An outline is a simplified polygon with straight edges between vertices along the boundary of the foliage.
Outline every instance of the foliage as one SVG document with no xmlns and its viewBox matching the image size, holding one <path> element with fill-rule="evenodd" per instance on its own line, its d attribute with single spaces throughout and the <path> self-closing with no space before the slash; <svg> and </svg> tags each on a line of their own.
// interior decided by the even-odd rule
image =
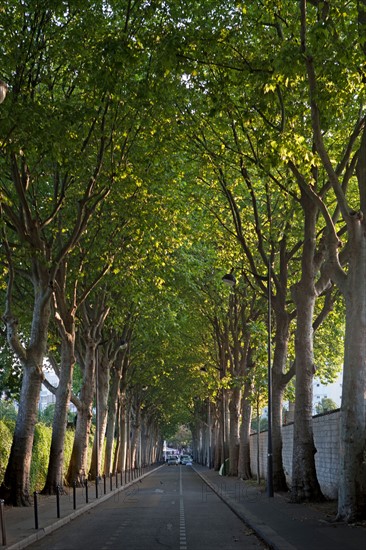
<svg viewBox="0 0 366 550">
<path fill-rule="evenodd" d="M 41 490 L 45 483 L 47 472 L 49 453 L 51 442 L 52 431 L 51 427 L 39 422 L 36 426 L 32 457 L 31 472 L 31 481 L 30 486 L 32 492 L 36 490 Z M 67 430 L 66 433 L 64 449 L 64 463 L 66 468 L 71 457 L 74 434 L 74 430 Z M 93 441 L 93 437 L 91 437 L 89 443 L 89 461 L 90 463 Z"/>
<path fill-rule="evenodd" d="M 48 461 L 51 442 L 51 437 L 52 431 L 50 427 L 38 422 L 35 428 L 30 477 L 30 483 L 31 491 L 39 491 L 42 489 L 47 473 Z"/>
<path fill-rule="evenodd" d="M 334 410 L 338 408 L 337 404 L 330 398 L 322 398 L 322 400 L 315 405 L 316 413 L 316 414 L 320 414 Z"/>
<path fill-rule="evenodd" d="M 190 430 L 185 426 L 180 426 L 174 436 L 170 438 L 168 442 L 168 446 L 174 448 L 182 450 L 186 450 L 192 448 L 192 436 Z"/>
<path fill-rule="evenodd" d="M 46 426 L 52 426 L 52 424 L 55 412 L 55 405 L 56 404 L 52 403 L 48 405 L 41 411 L 39 411 L 38 418 L 38 422 L 43 424 Z"/>
<path fill-rule="evenodd" d="M 298 3 L 269 0 L 260 4 L 233 5 L 219 0 L 158 3 L 131 2 L 103 2 L 47 3 L 29 0 L 17 4 L 8 0 L 0 10 L 2 70 L 12 86 L 1 108 L 0 165 L 2 169 L 0 198 L 7 212 L 20 212 L 8 162 L 13 153 L 24 161 L 30 217 L 42 225 L 41 237 L 48 252 L 43 261 L 52 263 L 71 237 L 85 187 L 92 183 L 95 192 L 85 201 L 94 215 L 69 252 L 67 298 L 85 296 L 103 267 L 109 266 L 102 283 L 111 309 L 105 330 L 119 332 L 130 317 L 133 335 L 129 347 L 128 398 L 140 398 L 144 412 L 156 420 L 164 437 L 173 437 L 182 425 L 189 425 L 195 412 L 195 400 L 216 399 L 221 387 L 244 382 L 228 372 L 223 378 L 218 369 L 217 345 L 212 328 L 214 318 L 220 324 L 226 322 L 229 291 L 221 286 L 221 276 L 233 266 L 241 276 L 242 302 L 255 304 L 245 323 L 253 350 L 253 405 L 266 402 L 267 329 L 266 324 L 266 289 L 263 279 L 269 253 L 273 262 L 274 283 L 278 283 L 281 268 L 286 267 L 284 288 L 273 286 L 275 297 L 283 298 L 288 315 L 296 316 L 290 292 L 300 277 L 303 219 L 300 191 L 288 166 L 294 161 L 331 210 L 336 202 L 326 174 L 314 152 L 307 87 L 298 38 Z M 322 19 L 318 2 L 309 2 L 309 45 L 319 64 L 319 90 L 324 138 L 336 160 L 344 149 L 343 135 L 352 127 L 365 93 L 361 52 L 348 44 L 357 35 L 354 3 L 333 3 L 331 17 Z M 320 379 L 330 381 L 343 362 L 344 308 L 339 299 L 314 336 L 314 359 Z M 37 427 L 32 468 L 32 487 L 40 486 L 46 464 L 53 405 L 42 413 Z M 9 239 L 13 262 L 20 274 L 29 268 L 34 255 L 27 237 L 17 235 L 13 218 L 2 226 Z M 4 346 L 1 351 L 0 385 L 8 396 L 18 396 L 21 371 Z M 13 305 L 27 343 L 31 308 L 27 277 L 15 285 Z M 76 364 L 73 381 L 76 396 L 81 388 L 82 372 Z M 58 352 L 58 338 L 52 326 L 48 347 Z M 318 245 L 324 236 L 324 221 L 320 215 L 317 222 Z M 349 178 L 350 203 L 356 202 L 355 181 Z M 2 247 L 2 276 L 8 278 L 7 260 Z M 286 366 L 292 365 L 294 344 L 290 342 Z M 315 316 L 321 312 L 324 296 L 317 300 Z M 71 436 L 68 431 L 65 447 L 65 465 Z M 0 287 L 2 304 L 6 291 L 4 282 Z M 295 320 L 289 327 L 293 338 Z"/>
<path fill-rule="evenodd" d="M 0 418 L 0 483 L 2 483 L 11 449 L 12 441 L 12 431 L 9 427 L 7 422 Z"/>
<path fill-rule="evenodd" d="M 17 410 L 15 406 L 13 401 L 10 401 L 2 399 L 0 401 L 0 419 L 5 422 L 8 423 L 13 423 L 16 421 L 17 415 Z"/>
<path fill-rule="evenodd" d="M 21 367 L 18 360 L 9 351 L 5 344 L 0 351 L 0 386 L 3 393 L 8 399 L 19 399 L 20 387 L 21 386 L 22 372 Z"/>
</svg>

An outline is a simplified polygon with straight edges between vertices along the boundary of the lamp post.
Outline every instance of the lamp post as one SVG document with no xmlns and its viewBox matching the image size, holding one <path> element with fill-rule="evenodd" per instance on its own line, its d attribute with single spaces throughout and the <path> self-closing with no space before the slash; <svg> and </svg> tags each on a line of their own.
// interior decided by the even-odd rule
<svg viewBox="0 0 366 550">
<path fill-rule="evenodd" d="M 226 406 L 225 391 L 223 386 L 222 389 L 222 415 L 223 419 L 222 434 L 223 458 L 223 475 L 226 475 L 226 467 L 225 463 L 226 457 L 225 449 L 226 443 Z M 229 273 L 225 274 L 222 278 L 222 282 L 226 285 L 232 288 L 236 285 L 236 279 L 234 275 L 234 269 L 233 267 Z"/>
<path fill-rule="evenodd" d="M 95 373 L 96 379 L 95 383 L 96 397 L 96 419 L 95 417 L 96 425 L 95 433 L 96 441 L 96 447 L 95 445 L 96 451 L 96 487 L 98 486 L 99 476 L 99 348 L 97 344 L 96 351 L 96 364 Z"/>
<path fill-rule="evenodd" d="M 271 287 L 271 266 L 269 260 L 268 265 L 268 282 L 267 286 L 268 298 L 268 308 L 267 349 L 267 361 L 268 403 L 268 431 L 267 454 L 267 497 L 274 497 L 273 484 L 273 462 L 272 439 L 272 381 L 271 358 L 271 296 L 272 292 Z"/>
</svg>

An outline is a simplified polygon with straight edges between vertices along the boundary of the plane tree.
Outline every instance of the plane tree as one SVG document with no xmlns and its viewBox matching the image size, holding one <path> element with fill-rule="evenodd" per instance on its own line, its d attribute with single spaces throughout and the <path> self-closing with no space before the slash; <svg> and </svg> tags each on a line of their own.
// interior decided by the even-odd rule
<svg viewBox="0 0 366 550">
<path fill-rule="evenodd" d="M 311 135 L 314 145 L 311 166 L 324 168 L 329 181 L 329 189 L 325 197 L 321 196 L 313 183 L 312 172 L 301 165 L 298 176 L 303 190 L 320 210 L 326 224 L 326 249 L 327 255 L 324 270 L 340 289 L 345 301 L 345 330 L 341 417 L 340 479 L 338 501 L 338 520 L 352 521 L 358 517 L 364 517 L 366 508 L 363 488 L 366 476 L 365 466 L 361 458 L 365 450 L 365 435 L 364 396 L 366 384 L 364 333 L 365 305 L 364 281 L 365 277 L 365 234 L 364 230 L 365 192 L 365 168 L 364 164 L 366 138 L 363 107 L 364 84 L 359 68 L 364 65 L 366 8 L 363 2 L 354 5 L 341 2 L 320 13 L 320 5 L 308 6 L 301 0 L 299 9 L 301 24 L 299 35 L 301 59 L 299 63 L 307 83 L 309 98 L 306 114 L 311 121 Z M 331 209 L 332 199 L 337 207 L 334 214 Z M 319 27 L 323 28 L 319 40 L 318 31 Z"/>
<path fill-rule="evenodd" d="M 82 24 L 75 13 L 52 10 L 46 7 L 30 3 L 9 6 L 9 11 L 2 10 L 2 24 L 8 24 L 3 46 L 7 52 L 7 67 L 11 88 L 4 106 L 6 110 L 6 121 L 2 126 L 2 156 L 1 202 L 3 227 L 3 248 L 7 270 L 8 285 L 4 317 L 9 345 L 22 364 L 23 372 L 20 406 L 11 453 L 3 484 L 7 500 L 18 506 L 29 503 L 29 471 L 39 392 L 43 378 L 43 360 L 47 344 L 53 287 L 59 267 L 67 255 L 76 245 L 97 205 L 109 192 L 108 183 L 99 181 L 102 162 L 108 146 L 103 132 L 109 105 L 98 89 L 86 79 L 77 89 L 76 82 L 80 76 L 72 65 L 71 54 L 65 55 L 64 39 L 75 33 L 69 44 L 74 43 L 88 24 L 86 18 Z M 33 292 L 33 305 L 29 331 L 20 330 L 16 313 L 18 308 L 15 288 L 19 277 L 28 284 L 28 292 Z M 92 59 L 92 47 L 82 49 L 81 43 L 75 57 L 83 52 L 82 60 L 86 63 Z M 61 213 L 68 205 L 67 226 L 60 225 Z M 82 98 L 81 89 L 89 92 Z M 29 332 L 28 340 L 22 337 Z M 80 152 L 85 162 L 80 162 Z M 60 66 L 62 55 L 65 62 Z M 9 23 L 10 13 L 13 17 Z"/>
<path fill-rule="evenodd" d="M 263 277 L 263 268 L 272 272 L 272 306 L 276 317 L 275 336 L 285 335 L 286 346 L 275 345 L 273 365 L 274 442 L 275 486 L 286 486 L 281 462 L 280 407 L 277 401 L 296 365 L 297 373 L 297 416 L 294 445 L 293 499 L 321 498 L 316 478 L 311 423 L 311 391 L 314 372 L 313 332 L 333 306 L 329 275 L 324 272 L 318 277 L 326 252 L 319 216 L 319 205 L 313 204 L 305 194 L 296 173 L 289 174 L 287 160 L 290 156 L 301 164 L 312 158 L 308 150 L 306 156 L 298 143 L 306 140 L 307 124 L 298 117 L 306 92 L 303 78 L 298 78 L 295 64 L 289 62 L 292 39 L 296 22 L 296 6 L 284 5 L 281 10 L 269 1 L 259 14 L 256 6 L 230 7 L 211 1 L 206 17 L 201 14 L 197 20 L 200 32 L 186 38 L 181 51 L 190 100 L 184 112 L 192 139 L 212 166 L 218 182 L 231 210 L 234 228 L 229 230 L 242 244 L 252 272 L 256 273 L 258 285 L 264 295 L 268 294 Z M 296 343 L 298 361 L 286 368 L 290 322 L 296 312 L 299 316 Z M 246 212 L 238 183 L 239 177 L 253 203 Z M 254 215 L 253 231 L 258 243 L 251 242 L 247 221 Z M 291 285 L 296 304 L 292 304 L 290 316 L 288 311 Z M 301 250 L 303 255 L 302 272 L 298 269 L 297 254 Z M 314 169 L 312 178 L 321 182 L 325 171 L 318 175 Z M 349 157 L 347 150 L 339 167 L 345 166 Z M 203 108 L 199 101 L 202 89 L 205 93 Z M 325 22 L 318 11 L 318 27 Z M 314 313 L 315 301 L 324 292 Z M 207 189 L 211 186 L 209 177 L 204 181 Z M 258 269 L 260 255 L 263 267 Z M 287 268 L 292 258 L 291 273 Z M 301 232 L 302 218 L 304 222 L 303 236 Z M 276 365 L 281 367 L 277 377 Z M 327 192 L 325 183 L 321 193 Z M 267 231 L 263 231 L 266 225 L 271 225 Z M 283 325 L 287 315 L 287 328 Z M 295 140 L 293 128 L 297 130 Z"/>
<path fill-rule="evenodd" d="M 1 12 L 1 26 L 6 30 L 1 48 L 7 54 L 3 77 L 10 83 L 9 93 L 3 109 L 1 138 L 3 249 L 8 281 L 5 316 L 9 344 L 23 365 L 21 408 L 15 433 L 13 449 L 3 488 L 11 502 L 18 504 L 29 503 L 28 478 L 34 425 L 46 346 L 54 285 L 58 287 L 56 311 L 65 347 L 65 362 L 72 363 L 75 306 L 71 288 L 67 288 L 69 303 L 61 293 L 67 277 L 67 255 L 75 248 L 98 204 L 104 201 L 112 188 L 123 187 L 129 176 L 126 158 L 131 145 L 137 137 L 143 116 L 145 123 L 150 120 L 147 113 L 155 103 L 149 98 L 150 74 L 154 77 L 163 61 L 164 43 L 152 32 L 158 28 L 162 20 L 160 16 L 154 21 L 154 12 L 138 1 L 133 6 L 116 4 L 108 11 L 104 2 L 95 2 L 92 7 L 82 1 L 69 6 L 46 6 L 30 0 L 21 4 L 9 1 Z M 34 302 L 28 343 L 24 341 L 27 331 L 18 327 L 14 290 L 20 275 L 33 286 Z M 66 378 L 58 389 L 64 396 L 62 408 L 64 415 L 72 367 L 61 369 Z M 47 484 L 49 490 L 59 480 L 60 470 L 58 465 Z M 157 54 L 153 60 L 152 47 L 158 44 Z M 55 433 L 55 438 L 62 447 L 62 438 Z M 55 416 L 62 425 L 60 414 Z M 119 132 L 118 142 L 114 137 Z"/>
</svg>

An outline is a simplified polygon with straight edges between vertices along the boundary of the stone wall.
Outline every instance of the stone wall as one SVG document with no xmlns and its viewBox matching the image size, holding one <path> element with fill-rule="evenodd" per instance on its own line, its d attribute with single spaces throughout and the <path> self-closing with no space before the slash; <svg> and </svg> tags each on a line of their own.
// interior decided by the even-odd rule
<svg viewBox="0 0 366 550">
<path fill-rule="evenodd" d="M 339 436 L 340 410 L 338 410 L 313 417 L 313 425 L 314 441 L 317 452 L 315 456 L 315 460 L 317 475 L 323 494 L 327 497 L 333 499 L 337 499 L 338 484 L 339 444 Z M 292 465 L 293 433 L 293 422 L 283 426 L 282 430 L 283 440 L 283 448 L 282 452 L 284 468 L 289 487 L 291 483 Z M 267 450 L 268 432 L 260 432 L 259 443 L 259 468 L 261 477 L 266 478 L 267 472 Z M 250 443 L 251 445 L 251 468 L 253 477 L 257 475 L 257 457 L 258 439 L 257 434 L 252 434 Z"/>
</svg>

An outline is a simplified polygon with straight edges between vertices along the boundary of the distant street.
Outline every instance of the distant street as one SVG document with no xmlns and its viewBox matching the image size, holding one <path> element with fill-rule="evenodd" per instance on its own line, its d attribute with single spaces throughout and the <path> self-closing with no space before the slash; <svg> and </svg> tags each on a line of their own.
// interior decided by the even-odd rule
<svg viewBox="0 0 366 550">
<path fill-rule="evenodd" d="M 155 550 L 159 549 L 190 550 L 241 550 L 262 549 L 267 548 L 252 532 L 221 500 L 200 478 L 190 466 L 165 466 L 152 474 L 58 530 L 27 548 L 50 550 Z"/>
</svg>

